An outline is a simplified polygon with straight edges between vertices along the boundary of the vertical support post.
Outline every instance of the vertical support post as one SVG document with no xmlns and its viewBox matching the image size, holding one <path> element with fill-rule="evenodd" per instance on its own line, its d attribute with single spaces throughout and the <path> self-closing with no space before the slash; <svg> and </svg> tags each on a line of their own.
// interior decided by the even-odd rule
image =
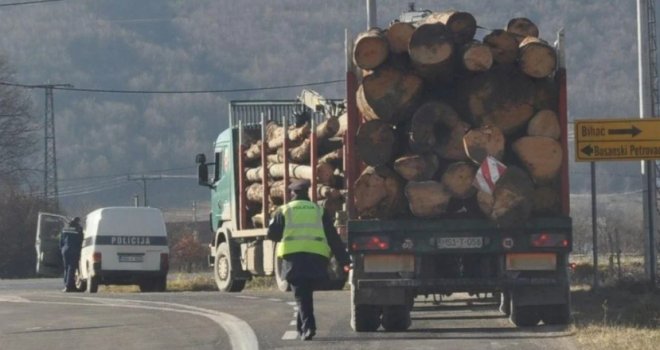
<svg viewBox="0 0 660 350">
<path fill-rule="evenodd" d="M 49 85 L 44 86 L 45 94 L 44 128 L 44 198 L 53 203 L 57 209 L 58 205 L 58 199 L 59 195 L 58 190 L 58 183 L 56 149 L 54 111 L 53 86 Z"/>
<path fill-rule="evenodd" d="M 316 113 L 312 112 L 312 116 L 310 121 L 311 125 L 310 138 L 310 164 L 311 168 L 312 176 L 310 180 L 311 184 L 311 194 L 310 198 L 312 202 L 316 203 L 318 198 L 317 177 L 318 151 L 318 142 L 316 132 L 316 123 L 315 114 Z"/>
<path fill-rule="evenodd" d="M 596 190 L 596 184 L 595 165 L 595 161 L 590 163 L 591 180 L 592 214 L 592 230 L 593 272 L 593 280 L 592 289 L 596 291 L 599 287 L 598 260 L 598 242 L 597 213 Z"/>
<path fill-rule="evenodd" d="M 238 120 L 238 125 L 238 193 L 238 218 L 239 216 L 238 229 L 243 230 L 247 228 L 247 220 L 246 205 L 247 203 L 245 189 L 245 164 L 244 155 L 245 147 L 243 143 L 243 127 L 242 120 Z"/>
<path fill-rule="evenodd" d="M 568 152 L 569 140 L 567 139 L 568 133 L 567 92 L 567 77 L 564 46 L 564 30 L 562 27 L 557 34 L 557 40 L 555 44 L 558 55 L 558 65 L 555 78 L 559 91 L 558 96 L 558 110 L 559 122 L 561 130 L 562 140 L 560 140 L 562 144 L 562 167 L 560 176 L 561 184 L 560 194 L 561 198 L 561 212 L 568 217 L 570 214 L 570 198 Z"/>
<path fill-rule="evenodd" d="M 367 11 L 367 29 L 371 29 L 372 28 L 377 27 L 377 11 L 376 0 L 368 0 L 366 1 Z"/>
<path fill-rule="evenodd" d="M 355 189 L 354 184 L 358 177 L 358 166 L 355 149 L 355 137 L 359 123 L 360 117 L 356 103 L 356 95 L 358 83 L 356 75 L 354 71 L 351 57 L 352 49 L 352 42 L 346 29 L 345 35 L 346 55 L 346 90 L 347 112 L 347 129 L 345 133 L 345 153 L 344 155 L 347 187 L 347 195 L 346 202 L 349 219 L 355 218 L 354 195 Z"/>
<path fill-rule="evenodd" d="M 638 68 L 639 90 L 639 108 L 640 118 L 646 118 L 653 117 L 652 108 L 652 90 L 649 71 L 649 17 L 647 0 L 637 0 Z M 644 211 L 645 227 L 647 231 L 647 235 L 645 241 L 645 261 L 646 271 L 652 286 L 655 286 L 656 273 L 655 248 L 654 244 L 655 240 L 656 199 L 655 196 L 656 190 L 654 161 L 650 160 L 645 160 L 642 166 L 643 185 L 645 194 L 643 202 L 644 204 Z"/>
<path fill-rule="evenodd" d="M 288 133 L 289 132 L 284 132 L 284 136 L 283 143 L 282 148 L 283 146 L 283 163 L 284 169 L 283 173 L 284 193 L 284 205 L 290 201 L 290 192 L 288 188 L 290 183 L 289 164 L 289 140 Z M 284 116 L 283 121 L 283 127 L 285 131 L 287 131 L 289 126 L 288 125 L 288 116 Z"/>
<path fill-rule="evenodd" d="M 269 185 L 268 178 L 269 176 L 268 171 L 267 156 L 268 146 L 266 140 L 266 116 L 262 111 L 261 116 L 261 135 L 262 141 L 261 148 L 262 146 L 261 153 L 262 183 L 263 194 L 262 203 L 262 208 L 263 222 L 262 224 L 264 228 L 268 226 L 269 216 L 268 218 L 269 206 Z M 285 135 L 288 130 L 284 130 Z"/>
</svg>

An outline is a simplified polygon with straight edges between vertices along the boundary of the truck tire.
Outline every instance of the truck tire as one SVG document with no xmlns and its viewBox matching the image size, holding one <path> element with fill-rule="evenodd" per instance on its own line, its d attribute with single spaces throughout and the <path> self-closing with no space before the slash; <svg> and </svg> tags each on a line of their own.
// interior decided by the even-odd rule
<svg viewBox="0 0 660 350">
<path fill-rule="evenodd" d="M 354 298 L 355 291 L 353 286 L 351 289 L 351 317 L 350 324 L 352 329 L 357 332 L 374 332 L 381 326 L 381 314 L 382 310 L 380 306 L 363 304 L 354 304 L 355 296 Z"/>
<path fill-rule="evenodd" d="M 570 306 L 566 303 L 567 304 L 551 305 L 546 305 L 542 306 L 540 311 L 541 315 L 541 320 L 547 325 L 566 325 L 570 323 Z"/>
<path fill-rule="evenodd" d="M 219 290 L 223 292 L 241 292 L 245 286 L 246 280 L 242 279 L 237 279 L 234 277 L 234 273 L 232 265 L 230 251 L 228 243 L 224 242 L 218 246 L 215 254 L 214 269 L 214 276 L 216 284 Z"/>
<path fill-rule="evenodd" d="M 537 306 L 517 306 L 512 302 L 510 309 L 510 314 L 509 318 L 512 323 L 518 327 L 532 327 L 537 325 L 540 321 L 540 317 Z"/>
<path fill-rule="evenodd" d="M 275 281 L 279 290 L 283 292 L 287 292 L 291 290 L 290 284 L 286 280 L 282 278 L 282 265 L 283 259 L 277 256 L 275 252 L 274 256 Z M 275 250 L 277 253 L 277 246 L 281 243 L 277 243 Z"/>
<path fill-rule="evenodd" d="M 406 305 L 394 305 L 392 306 L 384 306 L 382 316 L 382 325 L 385 330 L 390 332 L 403 331 L 407 330 L 411 326 L 410 308 Z"/>
<path fill-rule="evenodd" d="M 155 279 L 154 284 L 154 291 L 159 292 L 165 292 L 167 289 L 167 277 L 166 275 L 164 276 L 160 276 Z"/>
<path fill-rule="evenodd" d="M 86 291 L 89 293 L 97 293 L 99 284 L 99 277 L 97 276 L 92 276 L 91 274 L 87 276 Z"/>
</svg>

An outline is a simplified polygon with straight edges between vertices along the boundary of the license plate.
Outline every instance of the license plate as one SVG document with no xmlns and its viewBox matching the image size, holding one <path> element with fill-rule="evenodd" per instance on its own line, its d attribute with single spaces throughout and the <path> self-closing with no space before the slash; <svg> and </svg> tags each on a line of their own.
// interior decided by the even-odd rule
<svg viewBox="0 0 660 350">
<path fill-rule="evenodd" d="M 143 255 L 141 254 L 136 254 L 132 255 L 122 254 L 123 255 L 119 255 L 118 258 L 119 262 L 143 262 Z"/>
<path fill-rule="evenodd" d="M 444 237 L 437 239 L 437 247 L 440 249 L 460 249 L 483 248 L 483 237 Z"/>
</svg>

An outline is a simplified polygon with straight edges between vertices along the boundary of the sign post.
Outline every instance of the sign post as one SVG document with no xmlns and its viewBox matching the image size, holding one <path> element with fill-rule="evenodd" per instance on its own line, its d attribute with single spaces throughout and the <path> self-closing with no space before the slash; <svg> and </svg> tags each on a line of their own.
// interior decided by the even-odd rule
<svg viewBox="0 0 660 350">
<path fill-rule="evenodd" d="M 648 258 L 647 267 L 651 284 L 655 285 L 656 274 L 655 231 L 654 219 L 655 215 L 655 177 L 654 161 L 660 159 L 660 119 L 597 119 L 593 120 L 580 120 L 575 122 L 575 141 L 576 161 L 592 162 L 592 200 L 593 212 L 595 217 L 595 210 L 594 169 L 594 161 L 645 160 L 647 179 L 647 188 L 646 199 L 649 203 L 646 207 L 646 212 L 648 224 L 647 254 Z M 594 223 L 594 268 L 597 268 L 596 228 Z M 597 287 L 596 279 L 593 286 Z"/>
</svg>

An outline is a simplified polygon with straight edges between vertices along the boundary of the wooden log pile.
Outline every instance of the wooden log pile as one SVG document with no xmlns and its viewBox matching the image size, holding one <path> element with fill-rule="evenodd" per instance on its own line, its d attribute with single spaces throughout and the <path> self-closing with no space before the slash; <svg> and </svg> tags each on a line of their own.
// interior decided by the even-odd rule
<svg viewBox="0 0 660 350">
<path fill-rule="evenodd" d="M 415 23 L 394 22 L 386 29 L 373 28 L 356 36 L 353 59 L 362 76 L 355 100 L 362 118 L 355 137 L 356 154 L 366 168 L 355 183 L 355 207 L 358 217 L 386 219 L 411 217 L 428 218 L 457 216 L 486 217 L 502 225 L 513 225 L 534 215 L 554 215 L 560 212 L 559 175 L 563 160 L 561 133 L 558 116 L 557 89 L 553 76 L 558 62 L 554 48 L 539 38 L 538 27 L 528 18 L 513 18 L 504 29 L 489 32 L 480 40 L 475 39 L 477 20 L 468 12 L 453 11 L 432 13 Z M 489 157 L 493 157 L 508 167 L 491 192 L 478 189 L 474 180 L 480 166 Z M 346 121 L 339 117 L 339 129 L 344 133 Z"/>
<path fill-rule="evenodd" d="M 244 169 L 246 208 L 252 226 L 258 228 L 264 225 L 263 205 L 264 187 L 263 178 L 267 180 L 268 188 L 267 194 L 268 212 L 270 216 L 284 201 L 284 195 L 287 190 L 283 181 L 285 172 L 285 157 L 288 161 L 288 172 L 290 180 L 299 179 L 311 180 L 316 175 L 316 192 L 317 202 L 332 215 L 342 208 L 345 200 L 344 193 L 343 155 L 341 138 L 346 130 L 346 114 L 338 116 L 329 115 L 312 130 L 310 120 L 285 128 L 277 122 L 271 121 L 265 125 L 265 140 L 260 139 L 260 128 L 244 132 L 243 157 L 245 164 Z M 316 138 L 318 147 L 318 159 L 315 170 L 310 164 L 311 146 L 311 137 L 313 131 Z M 266 151 L 266 166 L 262 166 L 261 155 L 264 143 Z M 284 154 L 284 146 L 285 135 L 288 139 L 288 154 Z"/>
</svg>

